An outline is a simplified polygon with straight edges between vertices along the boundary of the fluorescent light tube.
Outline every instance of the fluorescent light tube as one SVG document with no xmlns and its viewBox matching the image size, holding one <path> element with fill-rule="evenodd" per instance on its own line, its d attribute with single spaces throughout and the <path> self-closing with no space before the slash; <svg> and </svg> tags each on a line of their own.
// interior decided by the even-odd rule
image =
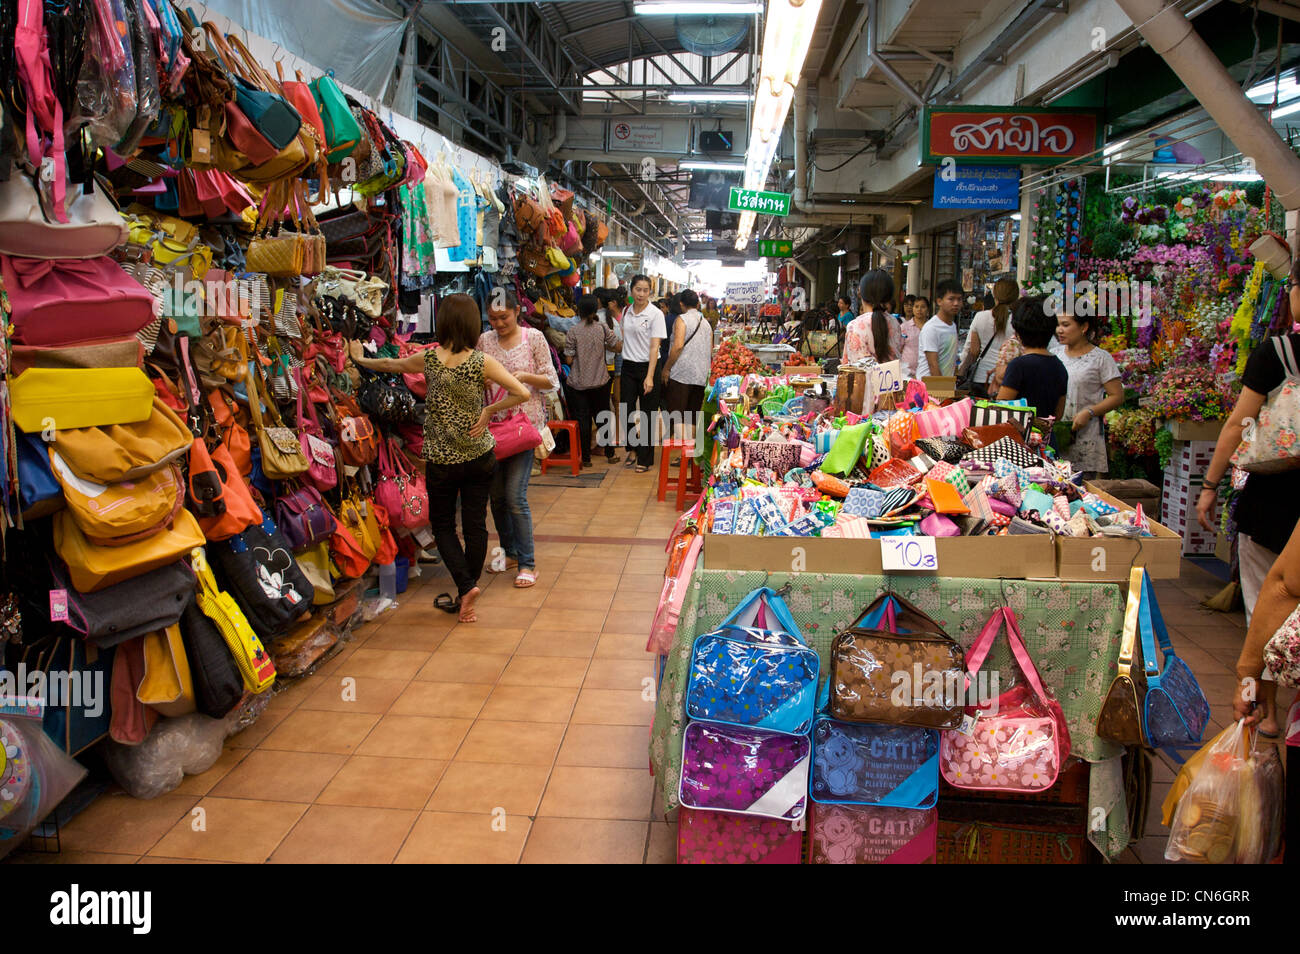
<svg viewBox="0 0 1300 954">
<path fill-rule="evenodd" d="M 763 3 L 759 0 L 695 0 L 645 0 L 634 4 L 634 13 L 638 15 L 677 15 L 681 16 L 700 15 L 747 15 L 763 12 Z"/>
<path fill-rule="evenodd" d="M 745 168 L 743 164 L 698 160 L 684 160 L 679 163 L 679 168 L 686 170 L 713 171 L 720 171 L 742 173 Z"/>
<path fill-rule="evenodd" d="M 669 93 L 666 98 L 668 102 L 700 103 L 747 103 L 753 99 L 753 94 L 748 92 L 732 91 L 706 91 L 676 92 Z"/>
</svg>

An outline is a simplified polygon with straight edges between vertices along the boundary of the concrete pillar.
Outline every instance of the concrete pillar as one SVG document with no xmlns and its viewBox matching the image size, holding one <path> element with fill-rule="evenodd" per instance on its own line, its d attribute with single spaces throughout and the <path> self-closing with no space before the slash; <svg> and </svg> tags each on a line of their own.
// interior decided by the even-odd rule
<svg viewBox="0 0 1300 954">
<path fill-rule="evenodd" d="M 1020 213 L 1021 217 L 1019 235 L 1017 245 L 1017 263 L 1016 272 L 1017 280 L 1023 288 L 1029 278 L 1029 263 L 1033 225 L 1032 215 L 1034 202 L 1032 192 L 1025 191 L 1021 193 Z M 1022 166 L 1022 178 L 1030 173 L 1032 167 Z"/>
</svg>

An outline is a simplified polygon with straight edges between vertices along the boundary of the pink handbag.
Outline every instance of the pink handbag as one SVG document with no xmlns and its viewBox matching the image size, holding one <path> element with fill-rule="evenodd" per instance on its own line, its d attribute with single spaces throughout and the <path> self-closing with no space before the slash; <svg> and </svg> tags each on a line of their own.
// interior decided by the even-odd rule
<svg viewBox="0 0 1300 954">
<path fill-rule="evenodd" d="M 54 260 L 0 256 L 0 270 L 11 305 L 12 341 L 19 344 L 50 347 L 101 342 L 133 336 L 154 319 L 154 298 L 146 288 L 132 278 L 112 259 L 105 257 L 76 260 Z"/>
<path fill-rule="evenodd" d="M 294 369 L 298 380 L 297 410 L 300 443 L 303 454 L 309 462 L 309 469 L 303 476 L 304 480 L 320 492 L 332 490 L 338 484 L 338 466 L 335 447 L 322 437 L 322 431 L 313 402 L 309 399 L 303 401 L 308 389 L 304 367 Z"/>
<path fill-rule="evenodd" d="M 525 451 L 531 451 L 542 443 L 541 435 L 522 410 L 514 410 L 502 422 L 492 421 L 488 425 L 495 442 L 494 454 L 498 461 L 505 460 Z"/>
<path fill-rule="evenodd" d="M 1027 682 L 1001 694 L 991 705 L 967 706 L 965 715 L 977 717 L 969 732 L 954 729 L 942 731 L 940 743 L 940 763 L 943 779 L 956 788 L 997 791 L 1042 792 L 1053 786 L 1070 751 L 1070 737 L 1061 706 L 1046 690 L 1020 635 L 1013 610 L 1002 606 L 995 611 L 966 655 L 968 686 L 979 686 L 978 673 L 1004 623 L 1012 652 Z"/>
<path fill-rule="evenodd" d="M 393 446 L 391 439 L 379 443 L 379 474 L 374 493 L 375 500 L 388 512 L 392 527 L 413 530 L 428 522 L 428 496 L 424 475 L 409 468 L 400 449 Z"/>
<path fill-rule="evenodd" d="M 974 405 L 972 399 L 966 398 L 947 406 L 934 408 L 919 412 L 915 416 L 919 437 L 958 437 L 970 425 L 972 412 Z"/>
</svg>

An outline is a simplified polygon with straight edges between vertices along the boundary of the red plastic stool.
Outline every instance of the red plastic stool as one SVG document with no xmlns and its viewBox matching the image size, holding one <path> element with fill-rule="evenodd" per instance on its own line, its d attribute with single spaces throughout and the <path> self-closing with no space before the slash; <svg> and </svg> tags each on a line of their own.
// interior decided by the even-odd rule
<svg viewBox="0 0 1300 954">
<path fill-rule="evenodd" d="M 702 474 L 694 459 L 694 447 L 693 442 L 678 439 L 664 441 L 662 446 L 657 495 L 658 501 L 664 501 L 669 490 L 675 491 L 676 509 L 682 510 L 687 494 L 699 494 L 702 489 Z M 672 450 L 679 450 L 681 456 L 677 474 L 671 475 L 671 454 Z"/>
<path fill-rule="evenodd" d="M 569 452 L 567 456 L 559 456 L 554 452 L 540 463 L 543 475 L 551 468 L 569 468 L 574 476 L 579 475 L 581 467 L 581 449 L 577 421 L 549 421 L 547 425 L 552 432 L 565 431 L 569 436 Z"/>
</svg>

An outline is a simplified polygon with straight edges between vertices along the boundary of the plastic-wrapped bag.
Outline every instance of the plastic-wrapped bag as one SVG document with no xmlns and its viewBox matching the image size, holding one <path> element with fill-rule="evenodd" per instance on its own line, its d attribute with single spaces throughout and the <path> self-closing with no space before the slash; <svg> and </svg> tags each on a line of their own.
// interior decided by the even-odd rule
<svg viewBox="0 0 1300 954">
<path fill-rule="evenodd" d="M 89 132 L 93 144 L 104 147 L 112 147 L 122 140 L 134 121 L 137 113 L 137 84 L 134 59 L 123 0 L 92 0 L 88 27 L 87 48 L 77 86 L 78 112 L 82 118 L 89 120 Z"/>
<path fill-rule="evenodd" d="M 65 798 L 86 774 L 86 769 L 60 749 L 42 730 L 43 708 L 38 705 L 28 708 L 10 704 L 0 709 L 0 798 L 0 858 L 22 844 L 25 835 L 38 825 Z"/>
<path fill-rule="evenodd" d="M 210 768 L 221 755 L 225 738 L 229 730 L 228 720 L 216 720 L 198 713 L 192 713 L 181 717 L 161 720 L 142 743 L 130 746 L 112 742 L 107 743 L 103 751 L 106 764 L 118 783 L 135 798 L 148 799 L 168 793 L 180 785 L 186 775 L 198 774 Z"/>
<path fill-rule="evenodd" d="M 1256 765 L 1251 759 L 1245 725 L 1238 720 L 1204 746 L 1193 769 L 1191 759 L 1179 774 L 1188 773 L 1190 780 L 1173 816 L 1165 856 L 1169 861 L 1186 860 L 1202 863 L 1221 864 L 1250 858 L 1262 850 L 1258 839 L 1260 805 L 1256 783 Z"/>
<path fill-rule="evenodd" d="M 1250 779 L 1254 806 L 1249 814 L 1243 811 L 1242 819 L 1249 819 L 1249 838 L 1239 841 L 1237 863 L 1266 863 L 1278 855 L 1282 845 L 1283 822 L 1285 814 L 1285 781 L 1283 768 L 1276 745 L 1270 743 L 1254 751 L 1250 761 L 1252 771 Z M 1249 857 L 1243 847 L 1249 845 Z"/>
</svg>

